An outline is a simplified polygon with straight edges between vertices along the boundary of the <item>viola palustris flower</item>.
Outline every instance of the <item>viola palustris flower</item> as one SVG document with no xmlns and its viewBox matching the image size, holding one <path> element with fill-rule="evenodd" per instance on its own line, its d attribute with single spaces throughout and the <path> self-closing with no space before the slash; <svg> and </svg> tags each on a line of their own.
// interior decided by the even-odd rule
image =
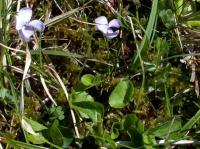
<svg viewBox="0 0 200 149">
<path fill-rule="evenodd" d="M 45 28 L 45 27 L 44 23 L 39 20 L 32 20 L 31 22 L 32 13 L 32 9 L 30 8 L 25 7 L 21 9 L 20 9 L 18 13 L 15 17 L 15 25 L 17 32 L 18 30 L 19 35 L 23 41 L 27 42 L 29 41 L 31 36 L 33 35 L 35 30 L 40 31 L 38 32 L 43 32 Z"/>
<path fill-rule="evenodd" d="M 101 31 L 104 35 L 105 36 L 109 39 L 111 39 L 117 37 L 119 34 L 119 29 L 121 25 L 120 21 L 117 19 L 115 19 L 111 20 L 108 24 L 108 21 L 106 17 L 105 16 L 101 16 L 97 18 L 96 17 L 95 21 L 97 29 L 97 30 Z"/>
</svg>

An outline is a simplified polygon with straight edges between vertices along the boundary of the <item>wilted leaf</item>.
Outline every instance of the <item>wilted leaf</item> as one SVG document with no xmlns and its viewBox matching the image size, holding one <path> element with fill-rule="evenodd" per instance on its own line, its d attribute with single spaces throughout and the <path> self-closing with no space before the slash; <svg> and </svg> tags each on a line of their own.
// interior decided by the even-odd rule
<svg viewBox="0 0 200 149">
<path fill-rule="evenodd" d="M 39 134 L 40 133 L 36 133 L 33 129 L 31 125 L 23 118 L 22 118 L 21 122 L 22 126 L 23 129 L 29 133 L 35 136 L 38 136 Z"/>
<path fill-rule="evenodd" d="M 47 127 L 45 127 L 45 126 L 41 124 L 36 121 L 29 119 L 25 117 L 24 118 L 32 127 L 34 131 L 41 131 L 47 129 Z"/>
</svg>

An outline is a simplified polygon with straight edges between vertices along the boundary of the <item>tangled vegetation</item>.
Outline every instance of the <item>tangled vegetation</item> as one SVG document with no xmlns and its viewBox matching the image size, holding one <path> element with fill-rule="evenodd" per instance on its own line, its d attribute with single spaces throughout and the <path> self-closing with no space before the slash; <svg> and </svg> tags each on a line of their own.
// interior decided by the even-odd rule
<svg viewBox="0 0 200 149">
<path fill-rule="evenodd" d="M 200 120 L 200 82 L 199 66 L 200 8 L 200 0 L 194 0 L 60 0 L 0 0 L 0 108 L 0 149 L 21 148 L 27 149 L 66 148 L 141 148 L 196 148 L 199 144 Z"/>
</svg>

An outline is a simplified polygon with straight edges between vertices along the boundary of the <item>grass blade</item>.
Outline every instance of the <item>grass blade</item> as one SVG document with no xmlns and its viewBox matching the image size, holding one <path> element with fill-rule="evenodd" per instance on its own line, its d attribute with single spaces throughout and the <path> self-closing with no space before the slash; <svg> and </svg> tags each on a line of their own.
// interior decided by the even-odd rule
<svg viewBox="0 0 200 149">
<path fill-rule="evenodd" d="M 47 149 L 49 148 L 38 146 L 39 145 L 34 145 L 26 143 L 23 142 L 10 139 L 5 141 L 7 142 L 5 143 L 7 143 L 12 146 L 16 148 L 32 149 Z"/>
<path fill-rule="evenodd" d="M 41 76 L 43 75 L 40 75 L 40 79 L 43 86 L 45 90 L 45 91 L 47 94 L 49 98 L 56 107 L 57 105 L 57 104 L 51 95 L 47 86 L 43 77 Z"/>
<path fill-rule="evenodd" d="M 50 19 L 46 21 L 44 22 L 46 23 L 44 23 L 46 27 L 52 26 L 53 25 L 65 19 L 76 12 L 80 10 L 80 8 L 75 8 L 77 9 L 73 9 L 65 13 L 52 18 L 53 19 Z"/>
<path fill-rule="evenodd" d="M 191 129 L 194 124 L 200 120 L 200 109 L 186 124 L 182 127 L 181 131 L 188 130 L 186 129 Z"/>
<path fill-rule="evenodd" d="M 63 51 L 49 50 L 43 50 L 42 53 L 47 55 L 58 56 L 62 56 L 69 57 L 73 58 L 71 57 L 76 58 L 82 58 L 86 57 L 79 54 L 73 53 L 72 53 L 68 51 Z M 29 52 L 33 55 L 35 55 L 39 54 L 39 51 L 31 51 Z"/>
<path fill-rule="evenodd" d="M 149 44 L 151 40 L 152 35 L 154 31 L 154 28 L 156 25 L 157 12 L 158 6 L 158 0 L 153 0 L 150 16 L 149 20 L 145 33 L 145 35 L 140 46 L 138 51 L 131 65 L 131 70 L 132 68 L 135 69 L 137 67 L 139 60 L 138 61 L 139 56 L 140 54 L 142 58 L 147 51 L 150 45 Z"/>
</svg>

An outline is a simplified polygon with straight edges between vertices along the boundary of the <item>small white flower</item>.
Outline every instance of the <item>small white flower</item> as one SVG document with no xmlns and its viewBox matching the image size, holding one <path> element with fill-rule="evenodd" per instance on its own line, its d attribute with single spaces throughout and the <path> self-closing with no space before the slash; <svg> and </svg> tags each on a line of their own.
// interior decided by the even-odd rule
<svg viewBox="0 0 200 149">
<path fill-rule="evenodd" d="M 108 24 L 108 21 L 106 17 L 105 16 L 101 16 L 97 18 L 96 17 L 95 21 L 97 29 L 98 30 L 102 32 L 108 39 L 111 39 L 117 37 L 119 34 L 119 29 L 121 25 L 121 22 L 117 19 L 115 19 L 111 20 Z"/>
<path fill-rule="evenodd" d="M 16 30 L 18 30 L 19 35 L 23 41 L 28 42 L 30 38 L 30 36 L 32 36 L 33 35 L 35 30 L 40 31 L 38 32 L 43 32 L 45 28 L 45 27 L 44 23 L 39 20 L 34 20 L 30 21 L 32 16 L 32 9 L 30 8 L 25 7 L 21 9 L 20 9 L 18 13 L 15 17 L 15 26 Z"/>
</svg>

